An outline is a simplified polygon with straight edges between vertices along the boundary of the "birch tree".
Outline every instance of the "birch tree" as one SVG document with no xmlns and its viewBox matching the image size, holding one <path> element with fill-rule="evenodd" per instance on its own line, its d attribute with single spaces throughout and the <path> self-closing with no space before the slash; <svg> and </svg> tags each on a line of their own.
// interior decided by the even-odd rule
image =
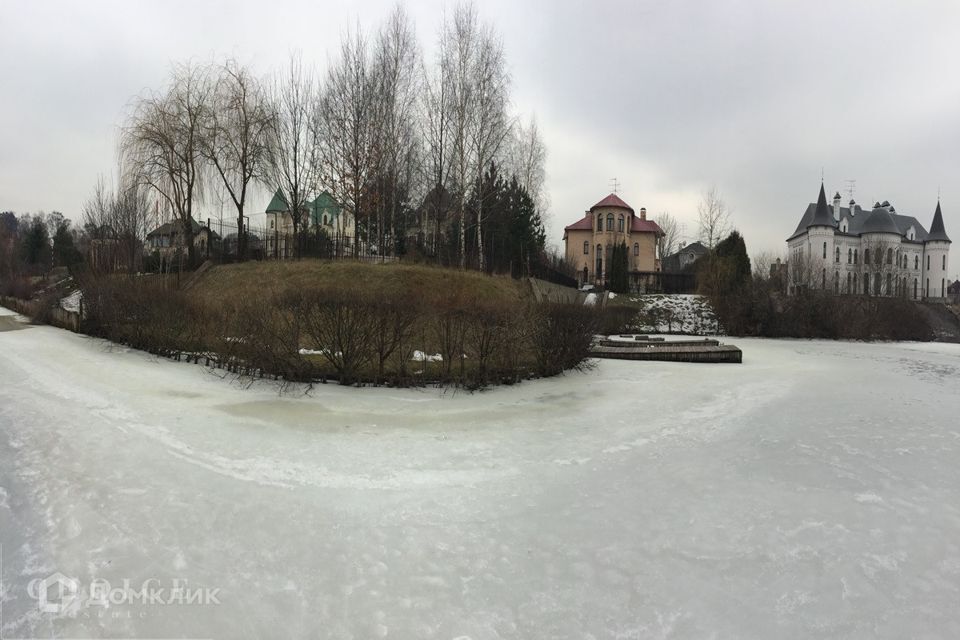
<svg viewBox="0 0 960 640">
<path fill-rule="evenodd" d="M 447 54 L 442 61 L 447 67 L 442 73 L 448 84 L 449 131 L 451 143 L 456 195 L 456 213 L 459 224 L 459 260 L 461 269 L 466 268 L 466 192 L 469 185 L 473 182 L 471 172 L 476 165 L 470 138 L 472 121 L 474 117 L 476 98 L 474 82 L 476 57 L 480 35 L 477 15 L 473 4 L 461 4 L 456 7 L 452 19 L 443 25 L 448 46 Z"/>
<path fill-rule="evenodd" d="M 392 254 L 397 242 L 396 215 L 400 194 L 408 191 L 417 146 L 415 120 L 417 99 L 421 86 L 418 73 L 419 53 L 413 26 L 403 8 L 398 5 L 379 33 L 374 54 L 374 74 L 376 84 L 378 156 L 380 163 L 379 172 L 386 191 L 378 211 L 378 231 L 382 253 L 384 241 L 385 226 L 389 226 Z M 384 207 L 387 212 L 389 220 L 384 220 Z"/>
<path fill-rule="evenodd" d="M 475 164 L 472 173 L 477 178 L 474 183 L 480 189 L 484 171 L 496 160 L 511 130 L 511 124 L 506 111 L 509 88 L 509 77 L 506 71 L 502 44 L 493 29 L 487 25 L 478 36 L 472 72 L 472 92 L 474 97 L 470 127 L 471 157 Z M 480 192 L 477 202 L 476 232 L 479 270 L 485 271 L 485 264 L 482 229 L 484 216 L 484 194 Z"/>
</svg>

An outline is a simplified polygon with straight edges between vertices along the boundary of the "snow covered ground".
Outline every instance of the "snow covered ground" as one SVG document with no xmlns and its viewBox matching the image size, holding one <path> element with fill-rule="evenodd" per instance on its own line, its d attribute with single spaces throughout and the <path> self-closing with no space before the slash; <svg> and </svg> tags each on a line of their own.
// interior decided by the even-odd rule
<svg viewBox="0 0 960 640">
<path fill-rule="evenodd" d="M 637 318 L 639 331 L 659 333 L 679 333 L 695 335 L 716 335 L 720 330 L 715 314 L 709 302 L 704 296 L 688 294 L 665 295 L 661 294 L 648 294 L 630 297 L 631 301 L 642 304 L 642 309 Z"/>
<path fill-rule="evenodd" d="M 2 546 L 2 637 L 68 637 L 594 638 L 960 638 L 960 346 L 735 340 L 745 353 L 743 366 L 604 360 L 591 372 L 477 393 L 317 386 L 309 395 L 279 393 L 267 383 L 244 389 L 198 366 L 169 362 L 58 329 L 32 327 L 0 333 L 0 542 Z M 47 597 L 48 609 L 70 603 L 72 615 L 41 612 L 30 592 L 57 571 L 80 598 Z M 94 578 L 110 581 L 113 605 L 84 597 Z M 130 598 L 123 580 L 136 592 L 146 582 L 154 600 Z M 175 583 L 188 590 L 182 602 L 171 596 Z"/>
</svg>

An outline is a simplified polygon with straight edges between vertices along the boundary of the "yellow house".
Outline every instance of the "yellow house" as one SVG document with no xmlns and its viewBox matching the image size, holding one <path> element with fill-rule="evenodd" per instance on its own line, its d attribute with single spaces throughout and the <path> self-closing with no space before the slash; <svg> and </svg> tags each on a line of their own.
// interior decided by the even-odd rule
<svg viewBox="0 0 960 640">
<path fill-rule="evenodd" d="M 587 211 L 584 217 L 564 229 L 565 254 L 567 262 L 575 266 L 580 285 L 591 284 L 603 286 L 607 279 L 607 269 L 613 247 L 624 242 L 627 246 L 631 288 L 640 291 L 647 290 L 658 281 L 657 276 L 660 270 L 660 261 L 657 252 L 657 239 L 663 232 L 655 222 L 646 218 L 646 209 L 641 207 L 639 216 L 635 215 L 634 209 L 615 194 L 610 194 Z"/>
</svg>

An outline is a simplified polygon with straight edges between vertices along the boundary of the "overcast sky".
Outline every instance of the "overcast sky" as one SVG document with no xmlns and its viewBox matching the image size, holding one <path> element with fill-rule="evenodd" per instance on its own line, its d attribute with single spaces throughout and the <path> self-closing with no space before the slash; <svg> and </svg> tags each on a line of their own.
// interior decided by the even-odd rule
<svg viewBox="0 0 960 640">
<path fill-rule="evenodd" d="M 828 190 L 846 192 L 848 178 L 856 180 L 855 199 L 866 205 L 884 199 L 929 227 L 940 188 L 947 232 L 960 240 L 960 37 L 960 2 L 841 2 L 626 1 L 620 2 L 485 0 L 477 4 L 483 19 L 494 23 L 502 34 L 513 81 L 513 110 L 536 115 L 548 148 L 549 238 L 559 244 L 563 228 L 610 191 L 610 178 L 619 179 L 621 196 L 637 210 L 644 205 L 652 216 L 667 210 L 684 222 L 688 241 L 696 238 L 696 207 L 703 189 L 716 184 L 733 210 L 733 223 L 744 233 L 750 253 L 780 252 L 808 203 L 816 199 L 822 169 Z M 282 65 L 294 47 L 321 70 L 346 27 L 358 23 L 371 30 L 391 11 L 392 0 L 273 2 L 135 2 L 1 0 L 0 17 L 0 210 L 59 210 L 76 219 L 99 174 L 112 172 L 118 128 L 132 95 L 162 86 L 171 62 L 233 55 L 265 74 Z M 446 2 L 411 0 L 405 4 L 416 23 L 423 49 L 430 53 Z"/>
</svg>

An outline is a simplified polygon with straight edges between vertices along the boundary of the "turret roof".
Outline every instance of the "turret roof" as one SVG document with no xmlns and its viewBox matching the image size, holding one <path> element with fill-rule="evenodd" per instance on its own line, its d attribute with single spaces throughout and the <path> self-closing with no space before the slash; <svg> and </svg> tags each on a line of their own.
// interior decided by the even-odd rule
<svg viewBox="0 0 960 640">
<path fill-rule="evenodd" d="M 940 204 L 939 199 L 937 205 L 934 215 L 929 234 L 928 235 L 927 240 L 940 240 L 950 242 L 950 240 L 945 231 Z"/>
</svg>

